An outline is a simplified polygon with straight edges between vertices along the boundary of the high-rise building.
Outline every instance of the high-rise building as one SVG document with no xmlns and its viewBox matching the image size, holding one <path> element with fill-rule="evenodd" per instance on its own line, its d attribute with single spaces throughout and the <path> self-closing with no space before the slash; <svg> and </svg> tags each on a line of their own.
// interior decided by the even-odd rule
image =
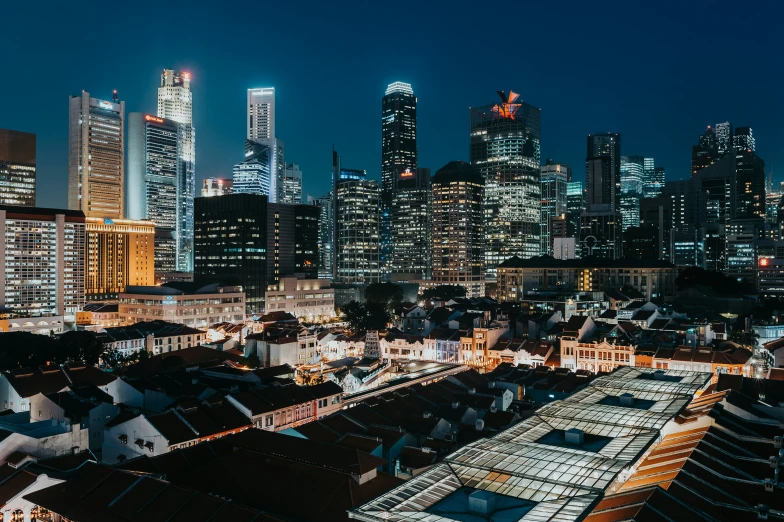
<svg viewBox="0 0 784 522">
<path fill-rule="evenodd" d="M 621 187 L 621 134 L 608 132 L 588 135 L 587 140 L 586 173 L 586 210 L 593 211 L 592 206 L 603 205 L 608 206 L 609 211 L 616 212 L 620 211 Z"/>
<path fill-rule="evenodd" d="M 190 273 L 193 269 L 194 202 L 195 192 L 195 150 L 196 132 L 193 125 L 192 108 L 192 94 L 190 88 L 190 73 L 165 69 L 161 76 L 161 82 L 158 91 L 158 117 L 171 120 L 179 124 L 180 158 L 177 205 L 178 209 L 178 233 L 177 270 Z"/>
<path fill-rule="evenodd" d="M 661 195 L 664 183 L 664 167 L 656 167 L 654 158 L 645 157 L 643 161 L 643 184 L 642 189 L 643 191 L 642 198 L 652 198 Z"/>
<path fill-rule="evenodd" d="M 302 172 L 298 165 L 289 163 L 285 167 L 284 173 L 281 184 L 281 188 L 279 202 L 289 204 L 298 204 L 302 203 Z"/>
<path fill-rule="evenodd" d="M 691 173 L 694 177 L 698 171 L 711 165 L 719 159 L 718 152 L 717 140 L 715 132 L 709 125 L 704 134 L 700 136 L 697 145 L 692 146 L 692 161 Z"/>
<path fill-rule="evenodd" d="M 414 171 L 407 170 L 398 174 L 391 207 L 392 223 L 392 248 L 391 271 L 392 281 L 406 281 L 426 279 L 429 273 L 429 257 L 430 245 L 429 241 L 430 227 L 428 212 L 430 191 L 430 169 L 418 168 Z"/>
<path fill-rule="evenodd" d="M 621 193 L 620 210 L 622 217 L 623 231 L 630 227 L 635 227 L 639 226 L 639 210 L 640 200 L 643 196 L 645 181 L 645 165 L 647 158 L 640 156 L 621 156 Z"/>
<path fill-rule="evenodd" d="M 85 303 L 85 264 L 86 244 L 85 219 L 83 211 L 13 206 L 0 206 L 0 230 L 4 237 L 0 242 L 0 259 L 4 259 L 4 270 L 0 271 L 0 308 L 8 309 L 21 316 L 62 316 L 67 321 L 73 322 L 77 311 L 82 309 Z"/>
<path fill-rule="evenodd" d="M 509 257 L 516 256 L 527 258 L 540 255 L 540 216 L 541 197 L 540 174 L 540 109 L 518 100 L 519 95 L 511 91 L 507 94 L 499 91 L 500 103 L 470 109 L 470 162 L 485 180 L 485 203 L 484 207 L 486 230 L 486 276 L 495 277 L 495 267 Z"/>
<path fill-rule="evenodd" d="M 570 171 L 568 166 L 547 160 L 547 164 L 541 167 L 541 255 L 553 255 L 552 244 L 552 219 L 566 214 L 568 209 L 567 200 L 567 187 L 569 183 Z"/>
<path fill-rule="evenodd" d="M 233 180 L 221 178 L 205 178 L 202 185 L 201 197 L 207 197 L 220 196 L 232 193 Z"/>
<path fill-rule="evenodd" d="M 232 193 L 263 195 L 269 199 L 274 189 L 274 182 L 269 161 L 270 147 L 261 143 L 248 139 L 245 143 L 245 159 L 233 167 Z"/>
<path fill-rule="evenodd" d="M 282 277 L 291 276 L 296 276 L 302 279 L 317 279 L 318 272 L 319 209 L 313 205 L 274 203 L 268 203 L 266 220 L 267 226 L 267 272 L 266 277 L 268 285 L 277 284 Z"/>
<path fill-rule="evenodd" d="M 155 225 L 155 272 L 172 272 L 178 270 L 177 259 L 179 227 L 181 223 L 178 219 L 178 186 L 181 163 L 179 124 L 171 120 L 141 113 L 129 113 L 128 118 L 128 135 L 127 146 L 128 152 L 126 182 L 126 214 L 129 219 L 152 221 Z"/>
<path fill-rule="evenodd" d="M 319 279 L 333 279 L 333 234 L 334 226 L 333 203 L 332 193 L 330 192 L 324 196 L 310 200 L 311 204 L 319 207 L 319 229 L 318 250 L 319 254 L 318 275 Z"/>
<path fill-rule="evenodd" d="M 579 238 L 580 224 L 580 214 L 585 211 L 585 194 L 582 182 L 569 182 L 567 185 L 567 216 L 568 220 L 567 227 L 567 235 L 570 237 L 575 237 Z"/>
<path fill-rule="evenodd" d="M 718 158 L 723 157 L 732 151 L 732 137 L 733 133 L 731 124 L 727 122 L 716 124 L 715 128 L 716 142 L 716 147 L 718 154 Z"/>
<path fill-rule="evenodd" d="M 485 239 L 483 206 L 485 199 L 485 180 L 477 170 L 465 162 L 452 161 L 437 171 L 431 180 L 431 265 L 433 283 L 440 285 L 459 285 L 465 287 L 469 296 L 484 296 Z"/>
<path fill-rule="evenodd" d="M 34 207 L 36 196 L 36 134 L 4 129 L 0 129 L 0 205 L 23 206 Z"/>
<path fill-rule="evenodd" d="M 398 182 L 402 173 L 415 173 L 418 165 L 417 134 L 417 99 L 409 83 L 396 82 L 389 85 L 382 99 L 381 116 L 382 122 L 381 129 L 382 153 L 381 170 L 382 174 L 381 193 L 381 259 L 383 275 L 385 280 L 394 269 L 392 265 L 395 256 L 394 233 L 394 200 Z"/>
<path fill-rule="evenodd" d="M 117 94 L 115 90 L 112 102 L 91 97 L 88 92 L 83 91 L 80 95 L 69 97 L 69 166 L 68 207 L 72 210 L 81 210 L 87 217 L 103 217 L 111 219 L 120 219 L 125 216 L 124 201 L 124 158 L 125 102 L 117 100 Z"/>
<path fill-rule="evenodd" d="M 86 241 L 87 253 L 86 257 L 85 292 L 88 300 L 116 299 L 119 293 L 124 291 L 127 286 L 155 286 L 155 261 L 154 250 L 156 229 L 152 221 L 119 220 L 87 217 L 86 222 Z"/>
<path fill-rule="evenodd" d="M 336 218 L 335 242 L 336 260 L 336 276 L 340 282 L 368 284 L 381 282 L 380 247 L 380 188 L 377 181 L 347 178 L 338 180 L 336 186 L 335 210 Z"/>
<path fill-rule="evenodd" d="M 756 150 L 755 141 L 751 127 L 738 127 L 735 131 L 733 139 L 733 145 L 736 152 L 748 151 L 753 152 Z"/>
<path fill-rule="evenodd" d="M 623 255 L 623 239 L 622 218 L 620 213 L 603 210 L 589 210 L 581 213 L 580 248 L 581 259 L 590 256 L 608 259 L 620 259 Z"/>
<path fill-rule="evenodd" d="M 277 138 L 275 130 L 275 91 L 274 87 L 248 89 L 247 96 L 247 139 L 260 144 L 265 145 L 269 148 L 267 157 L 269 174 L 269 202 L 273 203 L 278 201 L 281 194 L 281 180 L 284 174 L 285 167 L 283 142 Z M 248 146 L 246 142 L 246 158 L 247 160 Z"/>
<path fill-rule="evenodd" d="M 267 198 L 261 195 L 242 193 L 235 193 L 222 196 L 195 198 L 194 274 L 194 281 L 198 283 L 218 283 L 242 286 L 246 299 L 246 309 L 249 314 L 260 314 L 264 312 L 264 295 L 266 290 L 267 256 Z"/>
<path fill-rule="evenodd" d="M 741 149 L 735 153 L 735 165 L 737 188 L 736 187 L 735 219 L 743 219 L 764 218 L 766 210 L 765 206 L 766 200 L 766 186 L 765 163 L 759 156 L 747 149 Z"/>
</svg>

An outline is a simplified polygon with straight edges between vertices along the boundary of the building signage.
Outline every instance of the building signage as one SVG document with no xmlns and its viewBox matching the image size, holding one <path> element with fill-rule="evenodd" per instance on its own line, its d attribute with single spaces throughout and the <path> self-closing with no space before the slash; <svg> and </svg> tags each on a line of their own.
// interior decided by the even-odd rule
<svg viewBox="0 0 784 522">
<path fill-rule="evenodd" d="M 106 110 L 113 110 L 113 105 L 111 102 L 105 101 L 99 101 L 98 104 L 99 107 Z"/>
<path fill-rule="evenodd" d="M 145 115 L 145 120 L 149 122 L 162 123 L 164 123 L 164 119 L 150 115 Z"/>
</svg>

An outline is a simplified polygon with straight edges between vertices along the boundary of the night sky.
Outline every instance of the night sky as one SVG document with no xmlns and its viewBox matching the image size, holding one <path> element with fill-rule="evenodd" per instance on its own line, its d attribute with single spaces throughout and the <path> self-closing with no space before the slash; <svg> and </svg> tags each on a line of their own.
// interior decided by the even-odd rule
<svg viewBox="0 0 784 522">
<path fill-rule="evenodd" d="M 196 133 L 197 193 L 203 177 L 231 175 L 232 165 L 242 160 L 246 123 L 246 88 L 275 86 L 277 136 L 285 142 L 285 159 L 302 166 L 305 192 L 319 197 L 329 189 L 332 143 L 337 148 L 346 167 L 367 169 L 372 178 L 380 178 L 380 103 L 388 82 L 410 82 L 418 98 L 419 165 L 436 170 L 451 159 L 468 159 L 468 107 L 497 102 L 496 90 L 515 90 L 526 101 L 542 109 L 542 156 L 571 164 L 577 181 L 584 178 L 585 134 L 598 131 L 622 132 L 622 154 L 654 156 L 672 180 L 689 177 L 690 148 L 707 125 L 728 120 L 735 126 L 751 125 L 768 170 L 775 159 L 774 181 L 784 177 L 784 1 L 747 1 L 611 2 L 430 2 L 376 1 L 354 2 L 106 2 L 0 2 L 4 49 L 0 57 L 0 126 L 38 134 L 38 206 L 66 207 L 67 182 L 68 96 L 84 90 L 108 100 L 116 88 L 128 111 L 155 112 L 160 73 L 164 67 L 191 71 Z"/>
</svg>

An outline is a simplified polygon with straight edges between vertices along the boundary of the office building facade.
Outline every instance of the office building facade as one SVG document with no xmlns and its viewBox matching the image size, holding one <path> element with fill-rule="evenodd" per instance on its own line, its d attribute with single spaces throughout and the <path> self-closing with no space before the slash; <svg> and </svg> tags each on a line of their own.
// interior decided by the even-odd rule
<svg viewBox="0 0 784 522">
<path fill-rule="evenodd" d="M 298 204 L 302 203 L 302 189 L 303 177 L 299 165 L 288 163 L 285 167 L 283 176 L 281 182 L 281 190 L 279 202 L 289 204 Z"/>
<path fill-rule="evenodd" d="M 409 281 L 427 279 L 429 275 L 430 230 L 429 213 L 430 181 L 430 169 L 419 168 L 414 171 L 408 170 L 399 173 L 392 199 L 391 212 L 392 230 L 391 243 L 392 247 L 391 270 L 392 281 Z"/>
<path fill-rule="evenodd" d="M 646 173 L 654 174 L 652 165 L 647 165 L 649 159 L 652 164 L 652 159 L 639 156 L 621 156 L 621 191 L 620 210 L 622 217 L 622 225 L 624 230 L 630 227 L 635 227 L 639 226 L 639 214 L 640 200 L 643 196 L 645 187 Z"/>
<path fill-rule="evenodd" d="M 585 196 L 583 182 L 569 182 L 567 185 L 567 212 L 568 226 L 567 233 L 569 236 L 579 238 L 580 222 L 580 215 L 585 209 Z"/>
<path fill-rule="evenodd" d="M 738 127 L 735 131 L 733 138 L 733 145 L 735 152 L 741 152 L 745 151 L 750 152 L 755 152 L 756 148 L 756 141 L 751 127 Z"/>
<path fill-rule="evenodd" d="M 547 164 L 541 168 L 541 255 L 553 255 L 552 228 L 553 219 L 567 214 L 567 188 L 569 184 L 570 170 L 568 166 L 552 162 L 548 160 Z"/>
<path fill-rule="evenodd" d="M 294 276 L 306 279 L 314 279 L 318 277 L 318 264 L 319 256 L 318 249 L 320 209 L 312 205 L 298 204 L 268 203 L 266 220 L 267 226 L 267 285 L 276 284 L 283 276 Z"/>
<path fill-rule="evenodd" d="M 338 179 L 336 190 L 335 207 L 336 221 L 335 240 L 336 262 L 336 278 L 343 283 L 352 283 L 369 284 L 381 282 L 382 278 L 380 252 L 381 248 L 380 239 L 380 200 L 381 196 L 378 182 L 368 179 Z"/>
<path fill-rule="evenodd" d="M 283 142 L 277 138 L 275 130 L 275 87 L 248 89 L 247 96 L 247 139 L 268 147 L 267 157 L 269 176 L 269 183 L 268 200 L 272 203 L 278 202 L 281 195 L 281 185 L 285 167 Z M 248 155 L 248 146 L 246 142 L 246 159 Z"/>
<path fill-rule="evenodd" d="M 86 227 L 86 258 L 85 291 L 87 300 L 115 299 L 128 285 L 155 285 L 155 261 L 154 250 L 156 230 L 153 221 L 115 220 L 88 217 L 85 221 Z"/>
<path fill-rule="evenodd" d="M 190 73 L 165 69 L 161 76 L 161 82 L 158 91 L 158 117 L 171 120 L 179 125 L 180 157 L 177 204 L 178 208 L 178 229 L 177 270 L 185 272 L 193 271 L 194 200 L 195 194 L 195 153 L 196 131 L 193 125 L 192 108 L 192 94 L 190 88 Z"/>
<path fill-rule="evenodd" d="M 84 212 L 85 216 L 115 219 L 125 218 L 124 200 L 125 144 L 124 136 L 125 128 L 125 102 L 117 100 L 116 90 L 111 101 L 94 98 L 87 92 L 83 92 L 79 95 L 69 97 L 69 131 L 68 206 L 70 210 L 78 210 Z"/>
<path fill-rule="evenodd" d="M 381 261 L 385 279 L 395 269 L 391 266 L 394 261 L 394 205 L 393 201 L 401 174 L 406 172 L 415 173 L 418 165 L 417 132 L 417 99 L 409 83 L 395 82 L 388 86 L 382 99 L 381 116 L 382 122 L 381 129 L 382 153 L 381 170 L 382 174 L 381 191 L 381 250 Z"/>
<path fill-rule="evenodd" d="M 261 195 L 240 193 L 234 193 L 228 195 L 195 199 L 194 274 L 194 282 L 201 284 L 219 283 L 241 286 L 245 294 L 246 309 L 248 314 L 261 314 L 264 310 L 264 294 L 266 290 L 267 258 L 267 198 Z"/>
<path fill-rule="evenodd" d="M 76 312 L 85 305 L 85 274 L 86 234 L 84 213 L 80 211 L 14 206 L 0 206 L 0 228 L 3 232 L 3 239 L 0 243 L 0 259 L 4 259 L 4 270 L 0 272 L 0 307 L 25 317 L 61 316 L 66 321 L 74 321 Z"/>
<path fill-rule="evenodd" d="M 315 198 L 311 203 L 319 208 L 319 230 L 318 249 L 319 253 L 318 278 L 333 279 L 333 235 L 334 227 L 333 198 L 331 192 L 326 195 L 319 198 Z"/>
<path fill-rule="evenodd" d="M 143 113 L 129 113 L 128 118 L 128 136 L 127 147 L 128 151 L 126 181 L 126 214 L 129 219 L 152 221 L 155 225 L 155 272 L 172 272 L 178 269 L 178 250 L 180 246 L 178 239 L 182 222 L 178 219 L 178 202 L 179 170 L 182 166 L 180 148 L 181 144 L 179 124 L 174 121 Z"/>
<path fill-rule="evenodd" d="M 232 192 L 240 194 L 253 194 L 266 196 L 269 200 L 273 190 L 276 190 L 270 165 L 270 147 L 261 143 L 248 139 L 245 143 L 245 159 L 233 167 Z"/>
<path fill-rule="evenodd" d="M 608 132 L 588 135 L 587 140 L 586 171 L 586 206 L 588 211 L 595 211 L 594 206 L 606 206 L 607 210 L 614 212 L 620 211 L 621 189 L 621 134 Z"/>
<path fill-rule="evenodd" d="M 470 165 L 459 161 L 453 161 L 438 170 L 431 180 L 431 262 L 433 285 L 459 285 L 465 287 L 468 296 L 484 296 L 485 240 L 484 220 L 485 180 L 481 173 Z"/>
<path fill-rule="evenodd" d="M 34 207 L 36 198 L 36 134 L 4 129 L 0 129 L 0 205 L 21 206 Z"/>
<path fill-rule="evenodd" d="M 485 180 L 486 264 L 485 270 L 488 277 L 494 277 L 495 267 L 505 259 L 515 255 L 527 258 L 540 255 L 540 216 L 541 197 L 540 174 L 540 109 L 518 100 L 519 95 L 511 91 L 507 94 L 499 91 L 500 103 L 470 109 L 470 161 Z"/>
</svg>

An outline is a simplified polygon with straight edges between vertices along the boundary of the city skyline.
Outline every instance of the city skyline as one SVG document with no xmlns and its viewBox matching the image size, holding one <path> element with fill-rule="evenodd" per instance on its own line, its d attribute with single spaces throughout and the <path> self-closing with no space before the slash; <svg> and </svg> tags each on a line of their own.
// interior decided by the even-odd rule
<svg viewBox="0 0 784 522">
<path fill-rule="evenodd" d="M 142 40 L 138 48 L 112 48 L 111 53 L 124 55 L 124 60 L 105 60 L 100 75 L 74 66 L 74 59 L 51 47 L 7 57 L 10 66 L 22 75 L 31 75 L 38 58 L 53 62 L 48 72 L 59 81 L 33 83 L 19 93 L 4 84 L 0 126 L 38 135 L 40 193 L 39 206 L 65 207 L 63 175 L 67 164 L 67 136 L 65 98 L 83 89 L 105 100 L 114 88 L 128 105 L 125 111 L 154 113 L 156 99 L 149 89 L 166 66 L 193 74 L 194 126 L 199 129 L 197 184 L 207 177 L 228 176 L 241 153 L 247 118 L 243 106 L 248 88 L 268 85 L 277 88 L 277 134 L 287 140 L 286 160 L 300 165 L 304 175 L 304 192 L 319 197 L 329 189 L 329 154 L 332 143 L 341 150 L 346 165 L 367 170 L 370 179 L 380 179 L 377 102 L 387 85 L 396 81 L 409 82 L 419 97 L 419 166 L 435 169 L 453 159 L 468 159 L 466 107 L 482 105 L 495 90 L 511 88 L 521 93 L 521 99 L 542 109 L 542 156 L 571 166 L 581 181 L 584 135 L 599 131 L 620 132 L 624 137 L 624 153 L 655 157 L 667 170 L 668 179 L 687 179 L 691 146 L 709 123 L 725 121 L 753 127 L 759 153 L 766 158 L 780 157 L 784 134 L 777 124 L 784 112 L 775 88 L 781 65 L 773 59 L 770 31 L 763 30 L 774 16 L 752 16 L 761 23 L 745 45 L 703 59 L 709 68 L 742 59 L 750 71 L 773 63 L 775 80 L 750 84 L 739 75 L 722 78 L 725 89 L 707 89 L 698 81 L 682 81 L 701 45 L 676 26 L 682 22 L 632 7 L 617 7 L 603 21 L 590 17 L 600 29 L 633 14 L 639 17 L 640 30 L 673 31 L 668 41 L 632 41 L 619 50 L 619 60 L 645 63 L 644 74 L 628 66 L 623 86 L 608 91 L 604 82 L 589 83 L 582 79 L 590 66 L 579 61 L 581 39 L 587 34 L 578 11 L 562 20 L 563 41 L 544 40 L 546 29 L 534 29 L 546 44 L 526 54 L 526 68 L 502 67 L 503 53 L 488 53 L 491 47 L 515 42 L 511 34 L 500 42 L 480 43 L 474 51 L 462 43 L 437 44 L 429 54 L 419 52 L 444 32 L 438 26 L 421 42 L 406 40 L 392 53 L 385 45 L 372 42 L 365 50 L 347 47 L 352 40 L 343 35 L 318 49 L 313 44 L 323 29 L 251 67 L 238 64 L 246 56 L 238 30 L 227 32 L 233 22 L 240 30 L 245 22 L 234 16 L 210 20 L 224 38 L 214 51 L 201 42 L 172 51 Z M 737 17 L 728 15 L 723 5 L 707 11 L 688 5 L 684 20 L 697 15 L 714 31 L 731 31 Z M 491 14 L 479 6 L 474 13 L 459 5 L 449 16 L 452 28 L 468 27 L 471 20 Z M 346 27 L 358 15 L 339 5 L 334 14 L 323 14 Z M 435 23 L 441 9 L 425 6 L 418 11 L 420 23 Z M 358 28 L 353 37 L 371 35 L 389 22 L 374 21 Z M 556 12 L 543 6 L 531 6 L 529 15 L 546 20 Z M 476 75 L 465 69 L 481 52 L 488 58 Z M 207 28 L 205 12 L 192 15 L 193 32 Z M 141 15 L 128 14 L 129 26 L 153 29 Z M 11 15 L 23 21 L 34 14 L 23 6 L 13 6 Z M 543 80 L 556 62 L 560 65 L 561 83 Z M 321 105 L 318 118 L 309 101 L 315 94 L 331 102 Z M 41 30 L 51 29 L 54 39 L 64 31 L 44 21 Z M 333 64 L 323 64 L 325 56 L 336 56 Z M 351 112 L 351 121 L 339 116 Z M 69 35 L 78 44 L 82 37 Z M 308 22 L 302 30 L 315 28 Z M 593 36 L 599 44 L 606 38 Z"/>
</svg>

